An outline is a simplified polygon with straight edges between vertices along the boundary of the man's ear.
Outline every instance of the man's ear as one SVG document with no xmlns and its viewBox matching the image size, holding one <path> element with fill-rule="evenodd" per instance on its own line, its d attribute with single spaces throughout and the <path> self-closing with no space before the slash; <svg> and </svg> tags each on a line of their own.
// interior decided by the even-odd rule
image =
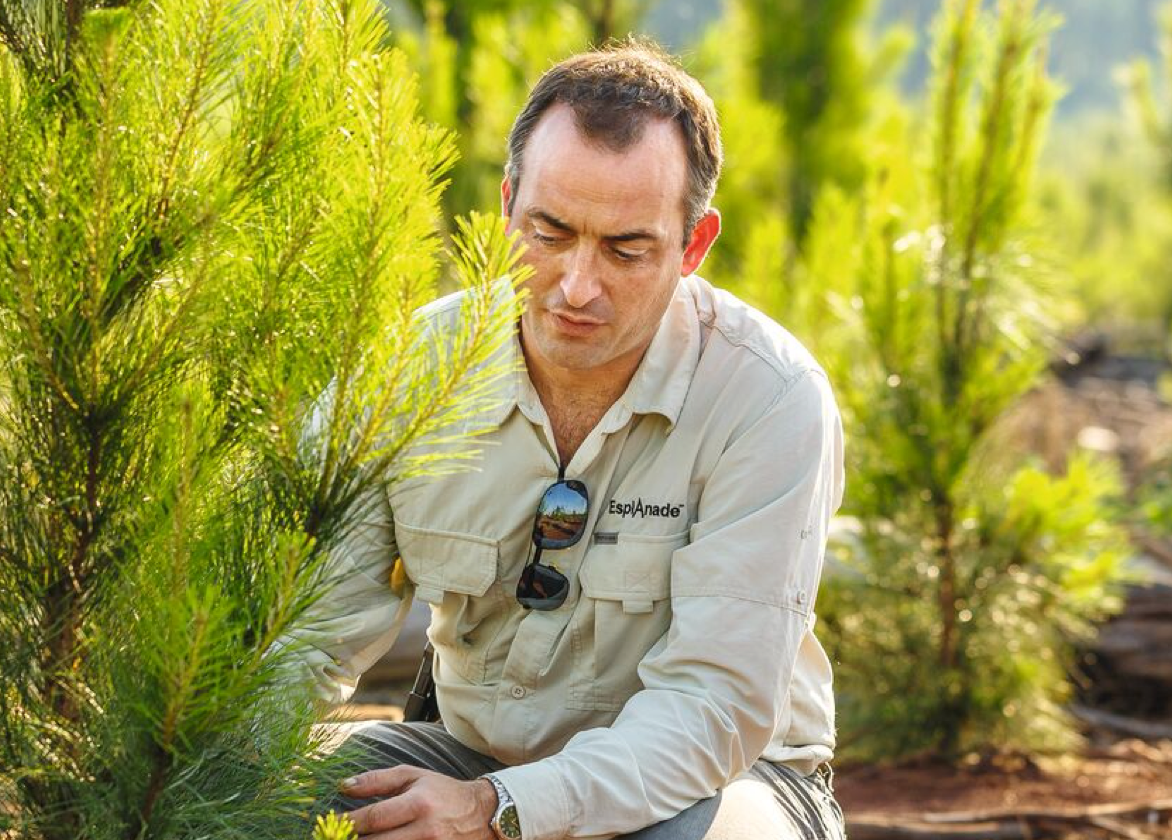
<svg viewBox="0 0 1172 840">
<path fill-rule="evenodd" d="M 693 273 L 699 268 L 720 232 L 721 226 L 719 211 L 711 207 L 694 227 L 690 239 L 685 247 L 681 264 L 681 276 L 687 276 Z"/>
<path fill-rule="evenodd" d="M 510 205 L 512 200 L 510 179 L 507 174 L 503 178 L 501 184 L 501 216 L 508 220 L 510 213 Z"/>
</svg>

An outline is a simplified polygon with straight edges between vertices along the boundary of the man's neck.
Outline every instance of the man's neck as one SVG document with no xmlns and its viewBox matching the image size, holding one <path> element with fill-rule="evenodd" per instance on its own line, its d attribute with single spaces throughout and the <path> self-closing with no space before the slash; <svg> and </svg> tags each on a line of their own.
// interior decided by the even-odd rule
<svg viewBox="0 0 1172 840">
<path fill-rule="evenodd" d="M 625 391 L 641 361 L 642 355 L 605 369 L 580 370 L 566 369 L 542 363 L 541 359 L 525 354 L 529 376 L 550 421 L 561 464 L 568 464 L 581 444 L 610 408 Z"/>
</svg>

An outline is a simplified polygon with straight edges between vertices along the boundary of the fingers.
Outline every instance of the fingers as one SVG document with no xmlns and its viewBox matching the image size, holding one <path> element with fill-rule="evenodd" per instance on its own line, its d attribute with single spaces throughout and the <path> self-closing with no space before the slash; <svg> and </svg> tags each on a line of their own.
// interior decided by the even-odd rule
<svg viewBox="0 0 1172 840">
<path fill-rule="evenodd" d="M 352 811 L 348 814 L 358 834 L 365 838 L 377 831 L 384 831 L 408 824 L 416 818 L 412 802 L 396 796 L 420 776 L 420 769 L 401 765 L 395 767 L 365 772 L 344 780 L 340 785 L 341 791 L 348 796 L 357 799 L 384 797 L 379 801 Z"/>
<path fill-rule="evenodd" d="M 424 816 L 421 812 L 419 801 L 415 798 L 394 796 L 352 811 L 348 814 L 354 825 L 355 830 L 359 836 L 366 838 L 376 833 L 407 826 Z"/>
<path fill-rule="evenodd" d="M 403 765 L 399 765 L 391 768 L 373 770 L 356 775 L 343 781 L 340 785 L 341 792 L 352 798 L 368 798 L 376 796 L 387 796 L 399 793 L 412 782 L 428 772 L 419 768 Z"/>
<path fill-rule="evenodd" d="M 492 810 L 495 806 L 495 792 L 486 780 L 461 781 L 421 768 L 399 766 L 392 768 L 367 772 L 346 780 L 341 787 L 344 794 L 357 798 L 378 798 L 375 802 L 347 813 L 361 840 L 450 840 L 487 837 Z"/>
</svg>

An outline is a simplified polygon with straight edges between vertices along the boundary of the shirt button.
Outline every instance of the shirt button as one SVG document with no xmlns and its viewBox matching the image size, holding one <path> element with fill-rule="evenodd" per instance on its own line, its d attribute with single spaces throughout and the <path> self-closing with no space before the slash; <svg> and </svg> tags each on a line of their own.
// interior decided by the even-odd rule
<svg viewBox="0 0 1172 840">
<path fill-rule="evenodd" d="M 525 688 L 519 685 L 512 686 L 511 692 L 510 692 L 513 698 L 518 699 L 522 699 L 526 694 Z"/>
</svg>

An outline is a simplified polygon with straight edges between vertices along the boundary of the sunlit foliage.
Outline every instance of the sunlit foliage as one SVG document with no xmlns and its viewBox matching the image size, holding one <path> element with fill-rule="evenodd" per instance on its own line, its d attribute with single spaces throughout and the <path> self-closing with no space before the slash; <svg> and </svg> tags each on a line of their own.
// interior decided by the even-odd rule
<svg viewBox="0 0 1172 840">
<path fill-rule="evenodd" d="M 997 16 L 982 13 L 973 0 L 950 3 L 937 28 L 931 95 L 924 113 L 909 121 L 891 120 L 871 162 L 867 188 L 857 196 L 825 191 L 813 215 L 805 264 L 816 303 L 802 323 L 835 383 L 848 430 L 851 485 L 837 554 L 843 566 L 827 583 L 821 612 L 836 660 L 844 745 L 857 756 L 889 757 L 927 750 L 948 756 L 992 748 L 1035 749 L 1070 745 L 1073 732 L 1061 711 L 1072 644 L 1118 603 L 1111 596 L 1122 577 L 1123 540 L 1106 515 L 1119 484 L 1109 466 L 1076 459 L 1056 478 L 1017 461 L 1018 453 L 997 436 L 997 424 L 1018 397 L 1040 380 L 1048 354 L 1047 262 L 1038 259 L 1028 214 L 1034 160 L 1053 93 L 1042 64 L 1047 23 L 1028 0 L 1004 1 Z"/>
<path fill-rule="evenodd" d="M 499 219 L 465 226 L 454 271 L 470 291 L 458 331 L 424 334 L 412 312 L 433 297 L 441 250 L 435 232 L 441 177 L 453 160 L 452 138 L 417 117 L 414 83 L 403 54 L 378 49 L 388 39 L 378 7 L 367 0 L 309 3 L 166 0 L 114 10 L 84 4 L 7 0 L 0 4 L 0 612 L 0 834 L 35 840 L 91 838 L 284 838 L 309 835 L 308 807 L 329 785 L 329 762 L 314 757 L 316 707 L 282 676 L 293 646 L 269 653 L 330 587 L 328 554 L 363 510 L 355 501 L 379 483 L 436 466 L 407 456 L 410 445 L 473 430 L 478 409 L 493 399 L 496 350 L 508 338 L 517 313 L 507 292 L 512 257 Z M 303 419 L 329 385 L 330 409 L 317 434 L 304 436 Z"/>
</svg>

